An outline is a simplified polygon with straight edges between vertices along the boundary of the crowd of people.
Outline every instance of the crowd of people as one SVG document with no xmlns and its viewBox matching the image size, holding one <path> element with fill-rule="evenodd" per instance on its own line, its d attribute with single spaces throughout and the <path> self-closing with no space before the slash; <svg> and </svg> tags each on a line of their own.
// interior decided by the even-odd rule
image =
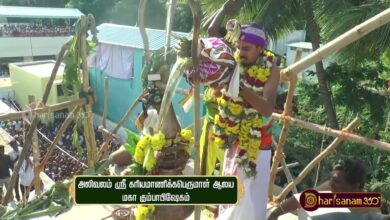
<svg viewBox="0 0 390 220">
<path fill-rule="evenodd" d="M 0 37 L 34 37 L 57 36 L 69 36 L 73 34 L 74 32 L 74 28 L 73 26 L 65 25 L 54 25 L 32 24 L 5 24 L 1 26 L 0 27 Z"/>
<path fill-rule="evenodd" d="M 81 174 L 87 166 L 86 165 L 86 143 L 82 126 L 78 128 L 78 142 L 84 152 L 81 156 L 77 150 L 73 141 L 74 136 L 73 135 L 74 123 L 71 123 L 63 134 L 54 151 L 51 155 L 45 167 L 44 171 L 49 177 L 55 181 L 61 181 L 76 174 Z M 37 131 L 40 149 L 41 159 L 43 159 L 49 147 L 59 130 L 65 118 L 61 119 L 57 119 L 52 122 L 46 123 L 38 122 Z M 11 121 L 0 121 L 0 127 L 2 128 L 9 134 L 10 134 L 19 146 L 24 146 L 24 137 L 28 123 L 22 120 L 13 120 Z M 96 127 L 94 128 L 95 133 L 96 143 L 98 147 L 104 142 L 103 137 Z M 120 146 L 120 141 L 113 139 L 110 144 L 110 152 L 117 150 Z M 5 104 L 14 103 L 19 107 L 19 106 L 15 101 L 9 100 L 5 100 Z M 20 110 L 13 105 L 12 105 L 16 110 Z"/>
</svg>

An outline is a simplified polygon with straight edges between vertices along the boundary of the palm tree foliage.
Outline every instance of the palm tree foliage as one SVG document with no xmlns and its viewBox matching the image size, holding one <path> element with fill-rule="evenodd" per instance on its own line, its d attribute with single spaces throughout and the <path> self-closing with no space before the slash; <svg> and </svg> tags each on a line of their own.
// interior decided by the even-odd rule
<svg viewBox="0 0 390 220">
<path fill-rule="evenodd" d="M 254 22 L 263 26 L 266 31 L 269 38 L 275 40 L 284 36 L 290 31 L 301 28 L 303 28 L 303 17 L 301 8 L 298 0 L 246 0 L 239 14 L 236 18 L 242 23 Z M 210 1 L 202 1 L 202 7 L 204 14 L 204 21 L 208 20 L 223 4 L 225 0 L 218 0 Z"/>
<path fill-rule="evenodd" d="M 330 41 L 357 25 L 387 9 L 390 7 L 390 1 L 366 0 L 342 0 L 338 1 L 316 1 L 315 8 L 315 13 L 318 21 L 321 27 L 321 36 L 324 42 Z M 338 61 L 342 63 L 351 62 L 351 56 L 355 59 L 356 63 L 360 63 L 364 60 L 369 59 L 380 59 L 381 55 L 386 52 L 390 46 L 390 24 L 387 24 L 363 37 L 363 38 L 341 50 L 337 55 Z"/>
<path fill-rule="evenodd" d="M 321 28 L 321 34 L 322 44 L 326 43 L 349 30 L 357 25 L 390 7 L 390 1 L 386 0 L 313 0 L 313 4 L 316 20 Z M 284 36 L 287 32 L 297 29 L 301 29 L 305 28 L 305 21 L 303 15 L 303 0 L 246 0 L 238 16 L 238 20 L 244 23 L 249 22 L 254 22 L 264 26 L 269 37 L 274 40 Z M 359 40 L 343 50 L 340 51 L 338 58 L 341 61 L 345 61 L 351 57 L 356 57 L 360 61 L 365 57 L 372 58 L 374 57 L 379 58 L 382 53 L 388 48 L 390 48 L 390 24 L 387 24 Z M 225 0 L 202 0 L 202 7 L 204 14 L 204 20 L 207 20 L 219 8 L 224 4 Z"/>
</svg>

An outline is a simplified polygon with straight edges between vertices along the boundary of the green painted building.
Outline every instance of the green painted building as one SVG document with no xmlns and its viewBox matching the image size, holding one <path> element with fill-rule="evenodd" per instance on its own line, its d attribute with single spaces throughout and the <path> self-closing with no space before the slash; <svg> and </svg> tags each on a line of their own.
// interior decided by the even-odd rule
<svg viewBox="0 0 390 220">
<path fill-rule="evenodd" d="M 47 60 L 45 61 L 39 61 L 19 63 L 13 63 L 9 64 L 10 74 L 10 78 L 13 90 L 15 95 L 15 99 L 20 105 L 22 109 L 27 110 L 30 102 L 34 100 L 37 101 L 42 99 L 44 93 L 52 71 L 55 65 L 55 60 Z M 50 94 L 46 103 L 46 105 L 51 105 L 63 102 L 69 100 L 73 100 L 77 98 L 74 96 L 65 97 L 62 90 L 62 81 L 64 68 L 64 64 L 61 64 L 58 70 L 57 74 L 50 91 Z"/>
</svg>

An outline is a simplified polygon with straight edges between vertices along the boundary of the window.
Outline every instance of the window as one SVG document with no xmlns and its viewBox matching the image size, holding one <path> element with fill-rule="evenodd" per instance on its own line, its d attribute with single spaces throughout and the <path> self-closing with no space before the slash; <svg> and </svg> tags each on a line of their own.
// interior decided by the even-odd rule
<svg viewBox="0 0 390 220">
<path fill-rule="evenodd" d="M 63 88 L 61 84 L 58 84 L 57 87 L 57 96 L 59 97 L 64 96 L 64 93 Z"/>
</svg>

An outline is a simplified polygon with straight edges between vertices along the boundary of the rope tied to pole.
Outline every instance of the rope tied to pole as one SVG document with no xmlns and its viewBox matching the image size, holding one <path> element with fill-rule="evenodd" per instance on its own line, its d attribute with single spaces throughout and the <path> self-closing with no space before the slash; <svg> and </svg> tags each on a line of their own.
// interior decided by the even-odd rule
<svg viewBox="0 0 390 220">
<path fill-rule="evenodd" d="M 280 151 L 276 150 L 273 158 L 273 161 L 278 160 L 279 161 L 283 159 L 285 159 L 285 155 L 283 151 Z"/>
<path fill-rule="evenodd" d="M 324 126 L 324 132 L 323 133 L 324 137 L 327 136 L 329 136 L 331 129 L 331 128 L 326 126 L 326 123 Z"/>
<path fill-rule="evenodd" d="M 279 119 L 279 123 L 284 125 L 287 126 L 290 120 L 290 118 L 287 114 L 286 110 L 284 110 L 282 114 L 281 114 Z"/>
<path fill-rule="evenodd" d="M 345 128 L 344 127 L 341 131 L 339 138 L 341 138 L 343 141 L 346 140 L 350 133 L 351 132 L 347 129 Z"/>
</svg>

